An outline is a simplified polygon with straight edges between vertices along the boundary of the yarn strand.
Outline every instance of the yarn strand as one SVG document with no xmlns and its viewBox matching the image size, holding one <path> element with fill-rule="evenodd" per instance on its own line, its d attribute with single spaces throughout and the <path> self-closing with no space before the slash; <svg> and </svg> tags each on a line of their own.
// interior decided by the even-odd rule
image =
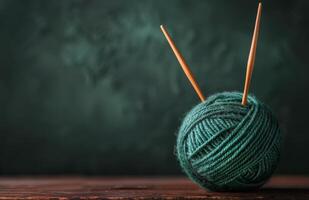
<svg viewBox="0 0 309 200">
<path fill-rule="evenodd" d="M 249 95 L 247 105 L 245 107 L 240 104 L 242 97 L 242 93 L 236 92 L 223 92 L 208 97 L 206 101 L 201 103 L 196 106 L 186 115 L 180 128 L 177 138 L 177 155 L 180 163 L 185 173 L 194 181 L 203 187 L 211 190 L 220 191 L 234 191 L 255 189 L 263 185 L 272 174 L 277 165 L 279 159 L 280 153 L 281 136 L 278 122 L 268 107 L 253 96 Z"/>
</svg>

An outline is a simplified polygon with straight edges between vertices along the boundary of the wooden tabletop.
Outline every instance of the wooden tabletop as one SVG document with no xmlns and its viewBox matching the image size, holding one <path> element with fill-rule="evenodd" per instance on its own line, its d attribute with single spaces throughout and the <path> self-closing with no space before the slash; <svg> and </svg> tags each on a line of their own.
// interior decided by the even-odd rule
<svg viewBox="0 0 309 200">
<path fill-rule="evenodd" d="M 291 176 L 278 176 L 272 178 L 269 183 L 259 190 L 254 192 L 230 193 L 225 193 L 209 192 L 200 188 L 185 177 L 108 177 L 4 177 L 0 178 L 0 199 L 63 199 L 61 200 L 70 199 L 220 199 L 296 199 L 309 199 L 309 177 Z"/>
</svg>

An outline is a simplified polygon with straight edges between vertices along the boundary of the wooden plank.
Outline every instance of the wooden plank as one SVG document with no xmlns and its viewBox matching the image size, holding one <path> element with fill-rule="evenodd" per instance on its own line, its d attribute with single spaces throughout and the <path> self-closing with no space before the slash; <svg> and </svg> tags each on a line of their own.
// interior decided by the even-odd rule
<svg viewBox="0 0 309 200">
<path fill-rule="evenodd" d="M 231 193 L 224 193 L 210 192 L 198 187 L 185 177 L 151 177 L 147 178 L 129 177 L 51 177 L 4 177 L 0 178 L 0 199 L 90 199 L 220 199 L 300 199 L 309 199 L 309 177 L 283 176 L 278 176 L 271 179 L 267 185 L 258 191 L 253 192 Z"/>
</svg>

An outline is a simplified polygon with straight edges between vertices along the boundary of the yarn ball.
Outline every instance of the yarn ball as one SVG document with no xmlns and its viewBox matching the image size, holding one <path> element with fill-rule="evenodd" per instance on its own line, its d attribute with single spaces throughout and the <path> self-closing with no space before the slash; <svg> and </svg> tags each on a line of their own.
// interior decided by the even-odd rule
<svg viewBox="0 0 309 200">
<path fill-rule="evenodd" d="M 205 188 L 214 191 L 239 191 L 256 189 L 263 185 L 270 177 L 275 169 L 279 160 L 280 152 L 281 135 L 277 120 L 268 107 L 253 96 L 249 95 L 246 106 L 241 105 L 242 93 L 236 92 L 222 92 L 209 97 L 203 102 L 194 107 L 185 117 L 180 128 L 177 138 L 177 155 L 181 166 L 190 179 Z"/>
</svg>

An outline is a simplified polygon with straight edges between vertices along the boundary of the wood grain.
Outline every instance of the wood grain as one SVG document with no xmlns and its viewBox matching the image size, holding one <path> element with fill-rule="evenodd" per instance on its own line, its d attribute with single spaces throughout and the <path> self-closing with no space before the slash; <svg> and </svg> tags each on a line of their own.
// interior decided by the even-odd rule
<svg viewBox="0 0 309 200">
<path fill-rule="evenodd" d="M 309 177 L 280 176 L 272 178 L 268 184 L 260 190 L 253 192 L 231 193 L 226 193 L 208 192 L 199 187 L 186 178 L 182 177 L 152 177 L 148 178 L 144 177 L 72 177 L 5 177 L 0 178 L 0 199 L 63 199 L 61 200 L 70 199 L 217 199 L 221 200 L 228 199 L 309 199 Z"/>
</svg>

